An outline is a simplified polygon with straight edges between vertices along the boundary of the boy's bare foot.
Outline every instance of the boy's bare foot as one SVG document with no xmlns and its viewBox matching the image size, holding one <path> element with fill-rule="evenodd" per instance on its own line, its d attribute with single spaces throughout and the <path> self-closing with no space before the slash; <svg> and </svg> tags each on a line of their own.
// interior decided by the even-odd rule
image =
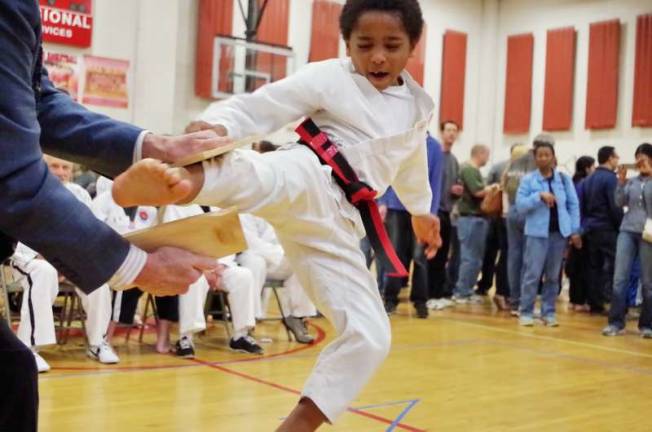
<svg viewBox="0 0 652 432">
<path fill-rule="evenodd" d="M 177 203 L 188 197 L 192 190 L 192 183 L 189 178 L 189 172 L 183 168 L 173 168 L 166 164 L 154 159 L 143 159 L 132 166 L 114 180 L 112 191 L 114 201 L 122 207 L 129 207 L 139 205 L 157 206 Z"/>
</svg>

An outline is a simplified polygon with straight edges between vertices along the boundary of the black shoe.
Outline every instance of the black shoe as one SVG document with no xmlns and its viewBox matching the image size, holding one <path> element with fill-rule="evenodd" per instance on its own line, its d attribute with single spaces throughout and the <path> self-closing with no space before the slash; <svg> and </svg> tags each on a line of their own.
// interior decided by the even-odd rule
<svg viewBox="0 0 652 432">
<path fill-rule="evenodd" d="M 194 359 L 195 355 L 194 347 L 192 341 L 187 337 L 181 337 L 176 343 L 175 348 L 175 352 L 176 356 L 188 359 Z"/>
<path fill-rule="evenodd" d="M 263 349 L 259 346 L 253 338 L 249 336 L 245 336 L 238 339 L 230 338 L 229 346 L 232 350 L 240 352 L 262 355 L 264 353 Z"/>
<path fill-rule="evenodd" d="M 395 313 L 397 309 L 398 303 L 392 301 L 388 301 L 386 300 L 384 304 L 387 315 L 391 315 Z"/>
<path fill-rule="evenodd" d="M 427 307 L 425 303 L 415 303 L 414 306 L 415 306 L 417 318 L 421 319 L 425 319 L 429 317 L 429 312 Z"/>
<path fill-rule="evenodd" d="M 314 337 L 310 335 L 303 320 L 303 319 L 292 316 L 286 316 L 283 322 L 286 327 L 293 335 L 295 339 L 298 343 L 309 344 L 314 341 Z"/>
</svg>

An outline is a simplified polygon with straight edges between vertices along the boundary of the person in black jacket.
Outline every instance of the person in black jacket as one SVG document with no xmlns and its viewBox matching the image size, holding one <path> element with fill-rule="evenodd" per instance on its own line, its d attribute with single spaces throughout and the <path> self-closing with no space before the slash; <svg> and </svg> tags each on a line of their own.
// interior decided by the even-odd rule
<svg viewBox="0 0 652 432">
<path fill-rule="evenodd" d="M 615 204 L 615 192 L 617 185 L 617 177 L 615 173 L 619 163 L 619 157 L 614 147 L 607 146 L 601 148 L 598 153 L 598 160 L 599 166 L 594 173 L 585 180 L 581 191 L 580 202 L 581 200 L 582 227 L 587 243 L 588 261 L 589 289 L 587 299 L 592 313 L 604 313 L 604 304 L 609 301 L 612 290 L 617 236 L 623 216 L 623 210 Z"/>
</svg>

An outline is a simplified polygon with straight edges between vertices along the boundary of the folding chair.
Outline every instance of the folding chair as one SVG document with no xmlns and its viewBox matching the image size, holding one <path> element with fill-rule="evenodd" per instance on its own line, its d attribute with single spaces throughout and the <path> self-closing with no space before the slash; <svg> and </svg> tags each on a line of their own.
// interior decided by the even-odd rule
<svg viewBox="0 0 652 432">
<path fill-rule="evenodd" d="M 223 324 L 228 337 L 231 339 L 232 333 L 229 321 L 231 314 L 230 308 L 225 293 L 221 291 L 211 291 L 208 293 L 205 305 L 205 315 L 207 319 L 209 315 L 214 317 L 218 315 Z M 213 307 L 217 300 L 217 308 Z"/>
<path fill-rule="evenodd" d="M 284 280 L 276 279 L 267 279 L 264 284 L 263 293 L 265 289 L 271 289 L 274 296 L 276 300 L 280 316 L 264 318 L 260 321 L 271 321 L 280 320 L 285 328 L 287 336 L 289 341 L 292 341 L 292 336 L 290 331 L 286 323 L 286 315 L 283 309 L 282 303 L 279 296 L 278 289 L 284 287 Z"/>
<path fill-rule="evenodd" d="M 70 332 L 73 322 L 77 320 L 81 322 L 81 328 L 87 342 L 85 323 L 86 318 L 81 301 L 76 291 L 76 286 L 68 281 L 62 281 L 59 286 L 59 296 L 63 296 L 63 304 L 58 314 L 58 319 L 59 323 L 57 327 L 57 343 L 62 346 L 68 342 Z"/>
</svg>

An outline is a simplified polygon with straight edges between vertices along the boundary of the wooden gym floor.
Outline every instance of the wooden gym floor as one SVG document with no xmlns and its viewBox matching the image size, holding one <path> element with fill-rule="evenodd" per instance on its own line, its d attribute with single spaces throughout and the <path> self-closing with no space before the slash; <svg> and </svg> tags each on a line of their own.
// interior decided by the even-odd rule
<svg viewBox="0 0 652 432">
<path fill-rule="evenodd" d="M 345 431 L 628 431 L 652 431 L 652 341 L 639 339 L 632 321 L 627 336 L 607 339 L 599 334 L 606 318 L 568 312 L 560 305 L 560 328 L 519 328 L 515 319 L 484 306 L 462 306 L 442 312 L 433 312 L 428 320 L 415 319 L 411 306 L 404 302 L 392 318 L 393 350 L 380 371 L 335 426 L 324 426 L 322 430 Z M 142 345 L 133 334 L 130 342 L 118 335 L 114 341 L 122 362 L 114 367 L 101 366 L 85 358 L 81 338 L 71 340 L 66 346 L 46 349 L 42 353 L 54 370 L 40 376 L 40 432 L 87 431 L 157 431 L 272 431 L 293 406 L 318 353 L 332 337 L 332 329 L 324 319 L 312 320 L 311 331 L 317 334 L 317 343 L 310 346 L 289 343 L 279 322 L 267 322 L 257 326 L 256 337 L 272 337 L 273 343 L 264 344 L 266 356 L 254 357 L 230 352 L 225 347 L 224 327 L 214 323 L 206 335 L 196 338 L 197 358 L 189 361 L 153 353 L 154 334 L 147 334 Z"/>
</svg>

